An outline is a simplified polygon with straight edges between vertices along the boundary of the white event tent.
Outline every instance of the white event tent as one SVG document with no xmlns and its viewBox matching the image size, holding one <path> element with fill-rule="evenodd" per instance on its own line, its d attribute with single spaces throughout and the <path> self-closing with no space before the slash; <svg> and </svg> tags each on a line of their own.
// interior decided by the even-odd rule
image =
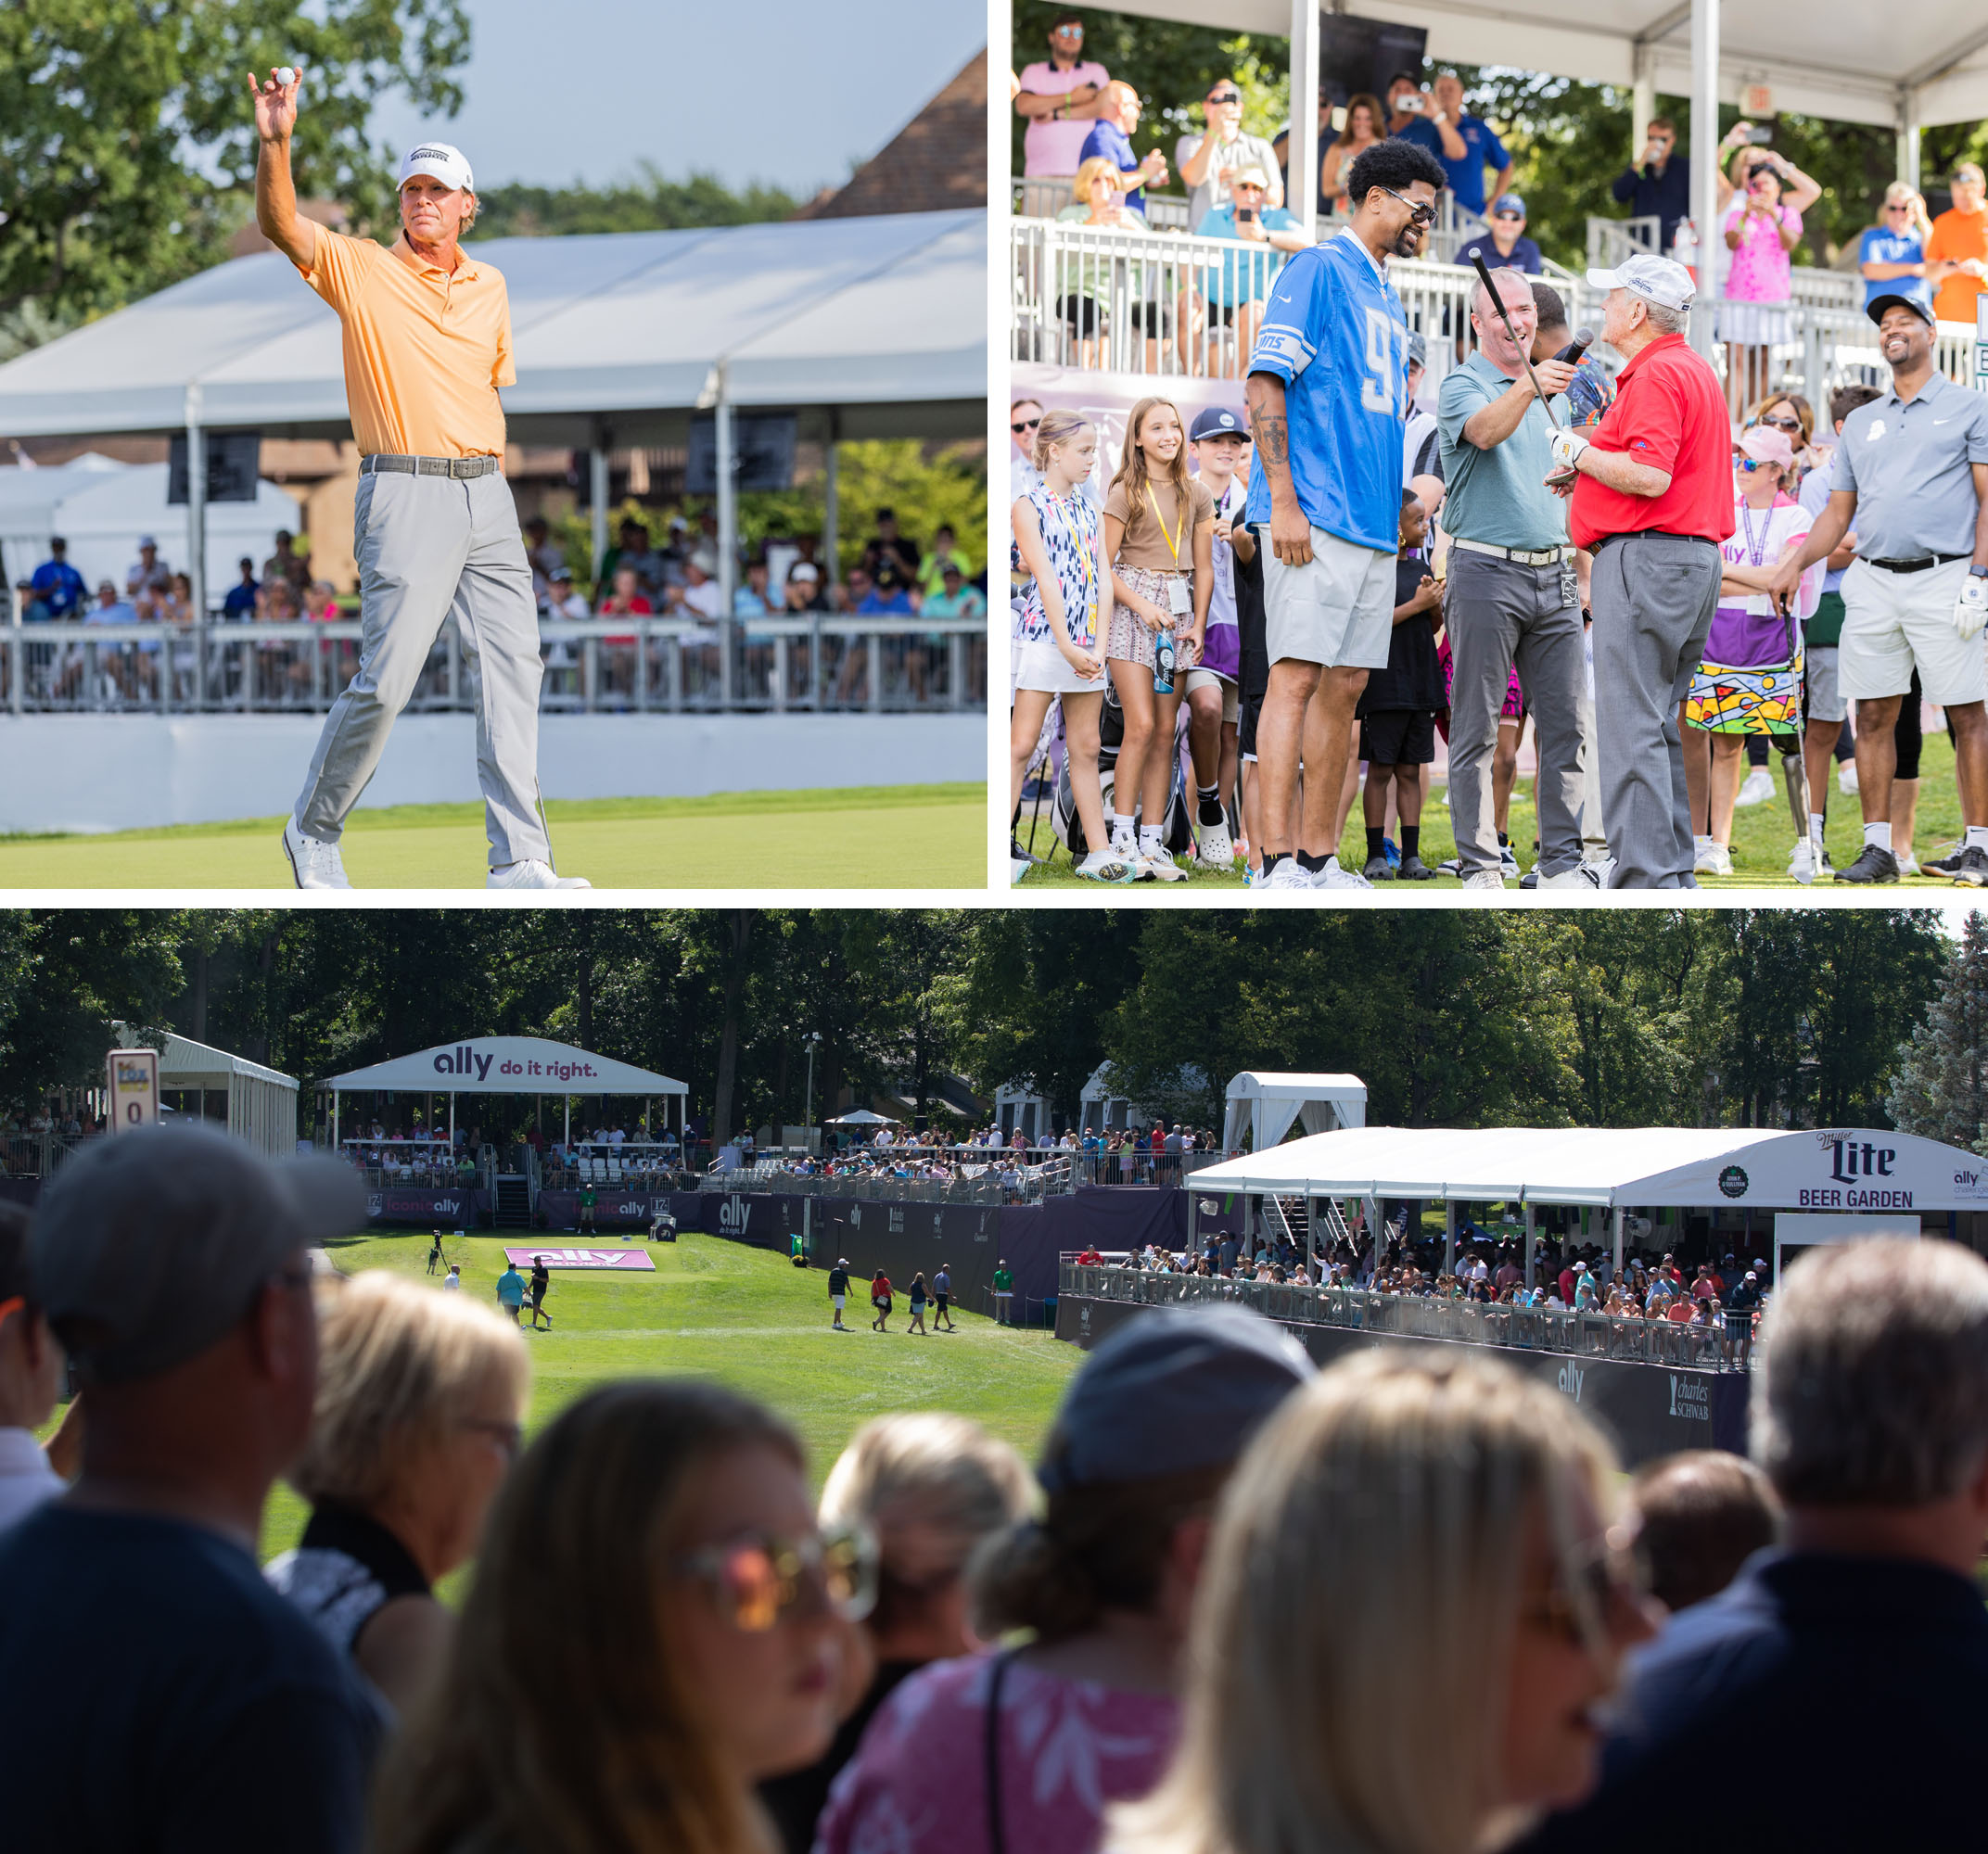
<svg viewBox="0 0 1988 1854">
<path fill-rule="evenodd" d="M 676 1098 L 680 1129 L 685 1118 L 688 1086 L 684 1082 L 563 1043 L 529 1036 L 482 1036 L 440 1046 L 327 1078 L 317 1086 L 332 1095 L 333 1147 L 339 1146 L 339 1101 L 344 1093 L 388 1092 L 448 1096 L 450 1103 L 450 1135 L 453 1138 L 455 1098 L 459 1095 L 555 1095 L 567 1098 L 567 1137 L 570 1139 L 570 1099 L 573 1095 Z"/>
<path fill-rule="evenodd" d="M 1900 0 L 1880 8 L 1862 0 L 1813 0 L 1794 13 L 1773 0 L 1231 0 L 1221 16 L 1225 30 L 1290 37 L 1292 96 L 1318 93 L 1320 10 L 1425 28 L 1432 60 L 1519 68 L 1631 91 L 1633 146 L 1595 153 L 1599 177 L 1610 177 L 1638 147 L 1658 91 L 1689 97 L 1687 149 L 1708 151 L 1718 143 L 1717 107 L 1752 85 L 1767 85 L 1775 110 L 1894 128 L 1898 137 L 1897 177 L 1918 185 L 1920 127 L 1988 118 L 1988 17 L 1977 0 Z M 1200 0 L 1119 0 L 1114 11 L 1202 25 L 1207 17 Z M 1300 109 L 1293 114 L 1292 171 L 1318 171 L 1316 117 Z M 1713 164 L 1698 159 L 1692 166 L 1693 217 L 1701 227 L 1717 223 Z M 1316 199 L 1308 187 L 1290 206 L 1315 233 Z M 1693 342 L 1712 342 L 1711 317 L 1692 317 Z"/>
<path fill-rule="evenodd" d="M 694 409 L 716 414 L 721 564 L 733 560 L 733 414 L 740 410 L 795 410 L 805 438 L 980 437 L 988 379 L 986 214 L 954 210 L 677 231 L 486 240 L 469 248 L 504 274 L 511 307 L 517 382 L 503 394 L 512 440 L 590 449 L 596 556 L 605 543 L 607 451 L 613 447 L 684 442 Z M 350 437 L 338 321 L 281 254 L 265 253 L 221 264 L 0 366 L 0 435 L 17 437 L 185 432 L 195 457 L 206 432 L 242 428 L 272 437 Z M 186 512 L 190 532 L 209 518 L 198 499 Z"/>
<path fill-rule="evenodd" d="M 174 1110 L 191 1120 L 208 1120 L 206 1096 L 224 1097 L 226 1131 L 273 1157 L 290 1156 L 297 1149 L 299 1080 L 274 1068 L 169 1032 L 158 1062 L 160 1097 L 179 1095 Z M 121 1022 L 112 1026 L 121 1040 L 138 1035 L 137 1027 Z"/>
<path fill-rule="evenodd" d="M 1246 1126 L 1252 1153 L 1263 1154 L 1280 1144 L 1294 1124 L 1302 1126 L 1307 1135 L 1365 1125 L 1367 1086 L 1355 1074 L 1242 1072 L 1231 1077 L 1226 1091 L 1223 1150 L 1239 1150 Z"/>
<path fill-rule="evenodd" d="M 1357 1126 L 1306 1137 L 1204 1169 L 1192 1175 L 1195 1193 L 1232 1191 L 1284 1198 L 1441 1200 L 1452 1209 L 1457 1202 L 1500 1201 L 1523 1205 L 1530 1257 L 1534 1207 L 1546 1204 L 1600 1210 L 1613 1214 L 1615 1264 L 1621 1265 L 1625 1217 L 1632 1209 L 1721 1207 L 1841 1213 L 1951 1212 L 1988 1210 L 1988 1163 L 1965 1150 L 1887 1129 L 1841 1129 L 1769 1132 L 1752 1128 L 1415 1128 Z"/>
</svg>

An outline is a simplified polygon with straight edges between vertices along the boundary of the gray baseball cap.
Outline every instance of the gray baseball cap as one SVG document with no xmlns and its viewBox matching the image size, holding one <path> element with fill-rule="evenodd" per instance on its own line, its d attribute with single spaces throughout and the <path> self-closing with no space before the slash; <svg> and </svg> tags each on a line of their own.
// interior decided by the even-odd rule
<svg viewBox="0 0 1988 1854">
<path fill-rule="evenodd" d="M 354 1231 L 365 1220 L 364 1187 L 355 1172 L 338 1161 L 312 1156 L 273 1161 L 237 1138 L 204 1126 L 178 1124 L 121 1134 L 95 1140 L 68 1163 L 40 1201 L 32 1236 L 31 1272 L 36 1297 L 85 1381 L 117 1382 L 153 1377 L 209 1349 L 247 1314 L 261 1283 L 312 1244 Z"/>
<path fill-rule="evenodd" d="M 1316 1376 L 1316 1368 L 1299 1342 L 1268 1318 L 1237 1306 L 1159 1308 L 1135 1316 L 1106 1338 L 1089 1357 L 1064 1395 L 1036 1474 L 1050 1495 L 1083 1487 L 1132 1482 L 1232 1462 L 1240 1457 L 1255 1430 L 1291 1391 Z"/>
</svg>

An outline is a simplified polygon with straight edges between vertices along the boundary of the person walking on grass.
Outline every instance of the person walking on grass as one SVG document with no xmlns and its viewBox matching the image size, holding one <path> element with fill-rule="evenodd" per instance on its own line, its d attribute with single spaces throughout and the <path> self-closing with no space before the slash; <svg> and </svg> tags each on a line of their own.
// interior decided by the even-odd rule
<svg viewBox="0 0 1988 1854">
<path fill-rule="evenodd" d="M 507 1258 L 505 1270 L 496 1283 L 496 1297 L 513 1324 L 518 1325 L 525 1294 L 525 1279 Z"/>
<path fill-rule="evenodd" d="M 832 1329 L 845 1331 L 851 1330 L 843 1322 L 842 1316 L 848 1290 L 848 1276 L 847 1258 L 840 1258 L 829 1272 L 828 1289 L 833 1310 Z"/>
<path fill-rule="evenodd" d="M 442 1283 L 443 1291 L 460 1292 L 461 1287 L 459 1264 L 452 1262 L 449 1265 L 447 1274 Z"/>
<path fill-rule="evenodd" d="M 924 1274 L 920 1271 L 915 1273 L 909 1290 L 910 1320 L 909 1331 L 924 1334 L 927 1333 L 924 1318 L 927 1292 Z"/>
<path fill-rule="evenodd" d="M 1004 1260 L 998 1259 L 992 1280 L 995 1314 L 998 1324 L 1008 1324 L 1012 1303 L 1013 1276 Z"/>
<path fill-rule="evenodd" d="M 552 1323 L 549 1316 L 544 1314 L 542 1303 L 550 1284 L 549 1269 L 542 1255 L 535 1255 L 529 1281 L 529 1293 L 532 1328 L 538 1330 L 542 1317 L 546 1329 L 550 1329 Z"/>
<path fill-rule="evenodd" d="M 873 1329 L 887 1333 L 887 1320 L 893 1305 L 892 1285 L 886 1274 L 880 1268 L 873 1276 L 871 1286 L 871 1298 L 875 1315 L 873 1320 Z"/>
<path fill-rule="evenodd" d="M 955 1331 L 956 1327 L 949 1315 L 951 1287 L 949 1273 L 943 1262 L 935 1275 L 932 1285 L 936 1302 L 933 1330 Z"/>
</svg>

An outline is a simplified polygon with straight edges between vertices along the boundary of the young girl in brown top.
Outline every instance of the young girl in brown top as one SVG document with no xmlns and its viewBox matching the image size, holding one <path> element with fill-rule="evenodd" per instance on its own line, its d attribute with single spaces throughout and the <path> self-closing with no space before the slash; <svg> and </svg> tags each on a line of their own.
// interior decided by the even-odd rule
<svg viewBox="0 0 1988 1854">
<path fill-rule="evenodd" d="M 1188 474 L 1184 427 L 1177 409 L 1162 398 L 1145 398 L 1134 405 L 1122 462 L 1106 498 L 1103 518 L 1105 551 L 1112 564 L 1114 606 L 1105 646 L 1109 669 L 1124 715 L 1124 736 L 1115 770 L 1114 854 L 1137 857 L 1136 879 L 1179 881 L 1186 875 L 1163 847 L 1162 832 L 1177 759 L 1176 723 L 1186 670 L 1200 659 L 1212 583 L 1214 506 L 1209 490 Z M 1155 688 L 1157 654 L 1163 639 L 1173 647 L 1173 670 L 1169 691 Z M 1142 820 L 1134 844 L 1134 807 Z"/>
</svg>

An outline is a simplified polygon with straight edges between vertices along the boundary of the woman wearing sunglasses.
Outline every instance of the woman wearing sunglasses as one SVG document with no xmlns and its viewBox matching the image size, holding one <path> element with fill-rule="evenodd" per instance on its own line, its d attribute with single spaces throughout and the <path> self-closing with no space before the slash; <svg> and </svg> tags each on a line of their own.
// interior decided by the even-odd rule
<svg viewBox="0 0 1988 1854">
<path fill-rule="evenodd" d="M 866 1541 L 818 1533 L 797 1439 L 760 1405 L 703 1382 L 650 1379 L 607 1386 L 569 1405 L 526 1453 L 499 1501 L 442 1682 L 390 1751 L 379 1783 L 374 1845 L 380 1854 L 461 1854 L 461 1850 L 552 1848 L 580 1854 L 653 1848 L 677 1854 L 764 1854 L 773 1834 L 753 1790 L 758 1782 L 817 1759 L 831 1738 L 849 1624 L 866 1613 L 873 1592 L 874 1553 Z"/>
<path fill-rule="evenodd" d="M 1865 310 L 1880 295 L 1905 293 L 1931 302 L 1935 286 L 1958 268 L 1953 261 L 1926 257 L 1926 248 L 1932 235 L 1932 225 L 1922 196 L 1904 182 L 1892 182 L 1886 189 L 1878 225 L 1864 232 L 1859 239 L 1859 273 L 1866 284 Z"/>
<path fill-rule="evenodd" d="M 356 1668 L 389 1708 L 404 1712 L 438 1680 L 456 1626 L 453 1614 L 434 1596 L 432 1586 L 475 1554 L 493 1499 L 517 1452 L 530 1366 L 521 1331 L 483 1304 L 459 1293 L 444 1295 L 384 1270 L 331 1282 L 320 1313 L 320 1368 L 311 1439 L 287 1478 L 312 1508 L 299 1548 L 272 1560 L 265 1574 Z"/>
<path fill-rule="evenodd" d="M 1368 1352 L 1332 1369 L 1289 1401 L 1250 1448 L 1222 1501 L 1195 1609 L 1180 1748 L 1151 1797 L 1111 1811 L 1102 1845 L 1114 1854 L 1277 1854 L 1296 1848 L 1381 1854 L 1466 1854 L 1504 1845 L 1546 1810 L 1583 1799 L 1598 1778 L 1601 1707 L 1615 1688 L 1625 1650 L 1652 1632 L 1654 1615 L 1611 1517 L 1616 1464 L 1605 1441 L 1566 1397 L 1486 1360 L 1436 1365 Z"/>
</svg>

